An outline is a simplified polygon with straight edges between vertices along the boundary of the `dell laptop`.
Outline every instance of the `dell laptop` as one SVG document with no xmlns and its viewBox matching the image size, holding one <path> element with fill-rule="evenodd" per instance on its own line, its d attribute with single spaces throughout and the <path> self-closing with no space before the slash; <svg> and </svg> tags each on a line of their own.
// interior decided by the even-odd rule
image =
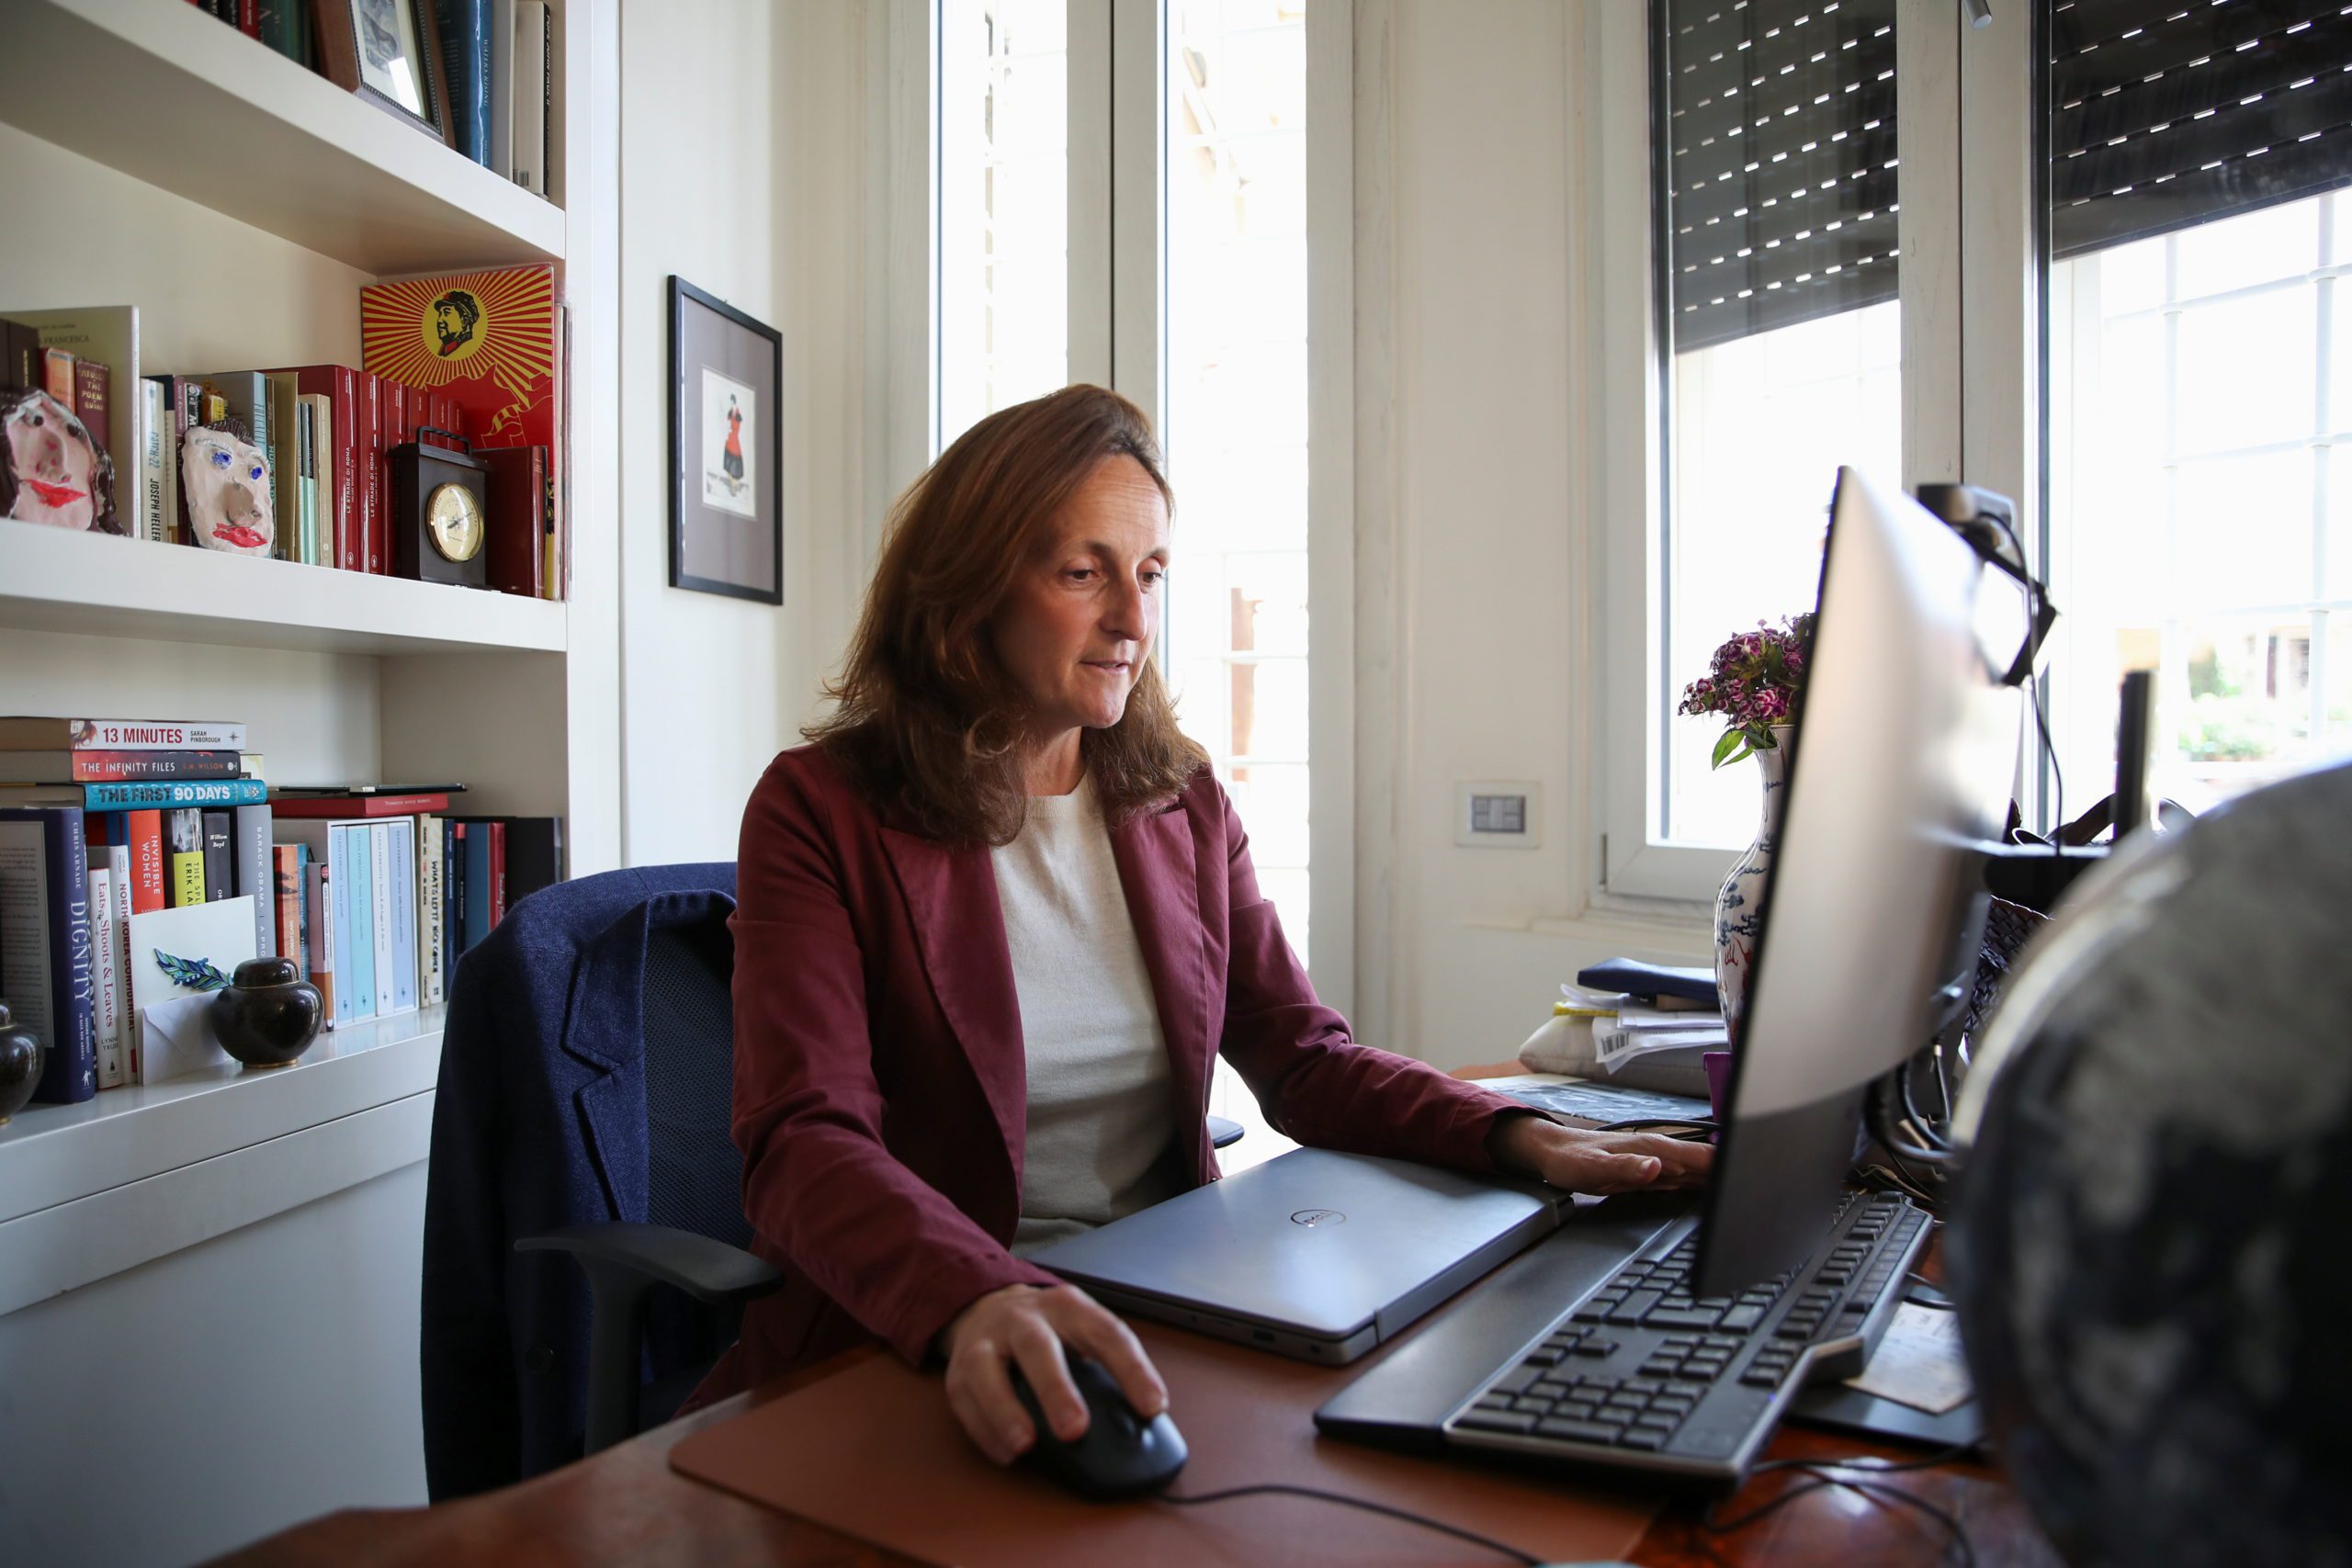
<svg viewBox="0 0 2352 1568">
<path fill-rule="evenodd" d="M 1555 1230 L 1574 1209 L 1571 1194 L 1533 1182 L 1470 1175 L 1391 1159 L 1301 1148 L 1037 1252 L 1031 1260 L 1080 1285 L 1113 1309 L 1324 1364 L 1348 1363 L 1388 1339 L 1491 1269 Z"/>
</svg>

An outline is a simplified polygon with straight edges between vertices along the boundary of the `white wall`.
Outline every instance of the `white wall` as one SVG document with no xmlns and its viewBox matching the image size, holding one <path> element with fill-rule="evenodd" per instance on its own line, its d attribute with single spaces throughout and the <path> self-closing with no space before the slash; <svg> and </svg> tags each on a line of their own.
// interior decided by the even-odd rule
<svg viewBox="0 0 2352 1568">
<path fill-rule="evenodd" d="M 858 414 L 863 405 L 865 7 L 858 4 L 772 6 L 736 0 L 623 0 L 621 51 L 621 581 L 624 863 L 734 859 L 742 806 L 763 767 L 815 712 L 818 685 L 845 637 L 864 474 Z M 779 607 L 668 587 L 668 279 L 673 273 L 782 332 L 784 339 L 783 504 L 785 603 Z"/>
<path fill-rule="evenodd" d="M 1583 0 L 1458 5 L 1419 0 L 1363 0 L 1356 39 L 1358 1033 L 1447 1066 L 1507 1059 L 1583 964 L 1620 953 L 1663 962 L 1708 962 L 1703 911 L 1646 908 L 1595 898 L 1599 824 L 1593 806 L 1600 566 L 1581 369 L 1600 312 L 1643 305 L 1589 297 L 1581 272 L 1592 241 L 1576 82 L 1587 16 Z M 1524 852 L 1455 847 L 1450 822 L 1456 780 L 1523 779 L 1541 784 L 1541 848 Z"/>
</svg>

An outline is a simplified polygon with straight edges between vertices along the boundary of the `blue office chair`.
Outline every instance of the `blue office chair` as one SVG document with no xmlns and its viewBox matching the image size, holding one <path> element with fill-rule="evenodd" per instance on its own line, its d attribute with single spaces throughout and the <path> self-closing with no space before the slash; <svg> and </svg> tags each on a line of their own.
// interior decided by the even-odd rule
<svg viewBox="0 0 2352 1568">
<path fill-rule="evenodd" d="M 668 1416 L 734 1337 L 742 1302 L 775 1286 L 774 1271 L 742 1249 L 751 1237 L 740 1207 L 740 1161 L 727 1134 L 730 1084 L 733 865 L 716 863 L 628 869 L 556 885 L 524 899 L 459 963 L 451 991 L 435 1109 L 427 1191 L 422 1298 L 421 1369 L 428 1487 L 435 1500 L 477 1493 L 544 1472 Z M 580 1267 L 538 1253 L 570 1251 Z"/>
<path fill-rule="evenodd" d="M 584 1272 L 592 1299 L 583 1453 L 592 1454 L 670 1416 L 738 1334 L 743 1303 L 772 1292 L 782 1282 L 777 1269 L 747 1250 L 752 1235 L 741 1207 L 740 1155 L 729 1136 L 731 1070 L 731 942 L 720 927 L 667 927 L 650 933 L 645 951 L 643 1027 L 647 1154 L 646 1223 L 621 1221 L 568 1226 L 515 1240 L 516 1252 L 556 1251 L 573 1256 Z M 705 1309 L 673 1327 L 673 1336 L 697 1340 L 709 1355 L 685 1358 L 678 1371 L 646 1382 L 641 1372 L 649 1315 L 657 1286 L 669 1286 Z"/>
</svg>

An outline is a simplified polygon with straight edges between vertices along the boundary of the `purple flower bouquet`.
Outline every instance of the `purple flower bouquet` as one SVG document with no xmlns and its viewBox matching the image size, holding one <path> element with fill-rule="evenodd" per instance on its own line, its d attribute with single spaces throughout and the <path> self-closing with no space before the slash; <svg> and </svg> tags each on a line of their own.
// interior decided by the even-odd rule
<svg viewBox="0 0 2352 1568">
<path fill-rule="evenodd" d="M 1784 618 L 1780 627 L 1759 621 L 1756 631 L 1735 635 L 1713 651 L 1709 673 L 1689 683 L 1677 712 L 1685 715 L 1724 714 L 1730 725 L 1713 750 L 1712 765 L 1717 769 L 1743 760 L 1756 751 L 1777 749 L 1771 728 L 1792 722 L 1796 696 L 1803 682 L 1815 615 L 1806 613 Z"/>
</svg>

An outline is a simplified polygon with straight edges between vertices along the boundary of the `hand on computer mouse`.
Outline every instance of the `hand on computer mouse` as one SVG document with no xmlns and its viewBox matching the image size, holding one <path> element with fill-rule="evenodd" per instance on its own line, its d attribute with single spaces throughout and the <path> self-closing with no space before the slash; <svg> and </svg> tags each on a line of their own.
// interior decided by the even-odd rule
<svg viewBox="0 0 2352 1568">
<path fill-rule="evenodd" d="M 1190 1456 L 1182 1437 L 1165 1412 L 1147 1419 L 1138 1414 L 1101 1364 L 1082 1357 L 1070 1359 L 1067 1370 L 1090 1416 L 1082 1435 L 1067 1442 L 1049 1431 L 1041 1432 L 1021 1461 L 1079 1496 L 1096 1501 L 1113 1501 L 1160 1491 L 1181 1472 Z M 1009 1371 L 1014 1393 L 1035 1420 L 1040 1414 L 1036 1398 L 1018 1364 Z"/>
<path fill-rule="evenodd" d="M 1713 1147 L 1650 1133 L 1608 1132 L 1569 1128 L 1535 1114 L 1510 1116 L 1499 1122 L 1489 1135 L 1488 1150 L 1499 1166 L 1572 1191 L 1600 1196 L 1632 1190 L 1680 1189 L 1702 1185 L 1712 1165 Z"/>
<path fill-rule="evenodd" d="M 1009 1369 L 1017 1363 L 1034 1390 L 1044 1426 L 1065 1443 L 1082 1438 L 1090 1422 L 1089 1408 L 1070 1376 L 1063 1348 L 1100 1362 L 1133 1409 L 1147 1421 L 1167 1409 L 1167 1389 L 1133 1334 L 1125 1324 L 1075 1286 L 1043 1288 L 1016 1284 L 978 1297 L 956 1318 L 940 1337 L 948 1359 L 945 1386 L 951 1410 L 972 1441 L 995 1463 L 1009 1464 L 1037 1441 L 1039 1423 L 1014 1393 Z"/>
</svg>

